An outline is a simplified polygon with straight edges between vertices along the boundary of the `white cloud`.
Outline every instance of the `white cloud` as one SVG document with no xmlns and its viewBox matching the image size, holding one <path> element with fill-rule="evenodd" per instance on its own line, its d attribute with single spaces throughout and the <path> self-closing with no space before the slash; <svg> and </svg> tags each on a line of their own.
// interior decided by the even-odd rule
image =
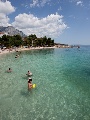
<svg viewBox="0 0 90 120">
<path fill-rule="evenodd" d="M 30 4 L 30 7 L 35 7 L 35 6 L 39 7 L 42 6 L 43 7 L 47 2 L 47 4 L 52 0 L 40 0 L 42 1 L 38 0 L 32 0 L 32 4 Z"/>
<path fill-rule="evenodd" d="M 10 26 L 9 21 L 9 20 L 8 16 L 4 15 L 6 14 L 0 13 L 0 26 Z"/>
<path fill-rule="evenodd" d="M 70 3 L 75 3 L 77 5 L 84 6 L 83 1 L 84 0 L 69 0 Z"/>
<path fill-rule="evenodd" d="M 38 5 L 38 0 L 33 0 L 33 2 L 34 3 L 30 4 L 30 7 L 38 6 L 39 4 Z"/>
<path fill-rule="evenodd" d="M 15 17 L 15 20 L 12 24 L 14 27 L 22 31 L 26 34 L 28 35 L 32 34 L 36 34 L 38 36 L 36 37 L 41 37 L 45 36 L 52 37 L 54 38 L 59 36 L 63 31 L 64 30 L 68 27 L 67 26 L 63 21 L 63 16 L 58 14 L 59 13 L 48 15 L 48 16 L 44 18 L 40 18 L 36 17 L 32 14 L 28 14 L 24 13 L 23 14 L 19 14 L 19 15 Z"/>
<path fill-rule="evenodd" d="M 83 4 L 83 2 L 81 1 L 79 1 L 75 4 L 80 5 L 82 6 Z"/>
<path fill-rule="evenodd" d="M 9 14 L 15 11 L 15 9 L 11 4 L 9 1 L 3 2 L 0 1 L 0 13 L 7 14 Z"/>
<path fill-rule="evenodd" d="M 9 23 L 9 19 L 7 15 L 15 11 L 15 9 L 11 4 L 9 1 L 4 2 L 0 1 L 0 26 L 9 26 L 10 24 Z"/>
</svg>

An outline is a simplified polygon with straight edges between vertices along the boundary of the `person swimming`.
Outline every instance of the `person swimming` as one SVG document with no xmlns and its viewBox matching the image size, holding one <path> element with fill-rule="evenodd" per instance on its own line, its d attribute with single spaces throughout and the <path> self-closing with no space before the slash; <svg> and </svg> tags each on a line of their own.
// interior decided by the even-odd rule
<svg viewBox="0 0 90 120">
<path fill-rule="evenodd" d="M 16 55 L 15 58 L 18 58 L 19 56 L 20 55 Z"/>
<path fill-rule="evenodd" d="M 7 71 L 8 73 L 12 72 L 12 69 L 10 67 Z"/>
<path fill-rule="evenodd" d="M 32 74 L 29 70 L 26 75 L 29 76 L 33 75 Z"/>
<path fill-rule="evenodd" d="M 33 85 L 32 84 L 32 78 L 29 77 L 28 82 L 28 90 L 32 89 Z"/>
</svg>

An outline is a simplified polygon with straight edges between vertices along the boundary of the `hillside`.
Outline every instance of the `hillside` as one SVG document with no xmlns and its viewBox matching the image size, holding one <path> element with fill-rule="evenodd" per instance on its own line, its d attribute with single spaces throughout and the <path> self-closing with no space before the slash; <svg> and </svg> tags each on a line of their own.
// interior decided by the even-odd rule
<svg viewBox="0 0 90 120">
<path fill-rule="evenodd" d="M 25 37 L 26 36 L 23 32 L 18 30 L 19 29 L 16 29 L 12 26 L 5 27 L 1 26 L 0 27 L 0 32 L 2 32 L 9 33 L 7 34 L 11 36 L 19 34 L 21 37 Z"/>
</svg>

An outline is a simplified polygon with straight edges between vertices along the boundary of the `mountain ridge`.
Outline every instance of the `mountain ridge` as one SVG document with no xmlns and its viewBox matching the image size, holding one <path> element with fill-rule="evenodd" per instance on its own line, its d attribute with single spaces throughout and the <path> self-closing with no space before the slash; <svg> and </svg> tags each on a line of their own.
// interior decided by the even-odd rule
<svg viewBox="0 0 90 120">
<path fill-rule="evenodd" d="M 16 29 L 12 26 L 8 26 L 6 27 L 0 26 L 0 32 L 2 32 L 6 33 L 11 36 L 19 34 L 21 37 L 25 37 L 26 36 L 23 32 L 18 30 L 19 29 Z"/>
</svg>

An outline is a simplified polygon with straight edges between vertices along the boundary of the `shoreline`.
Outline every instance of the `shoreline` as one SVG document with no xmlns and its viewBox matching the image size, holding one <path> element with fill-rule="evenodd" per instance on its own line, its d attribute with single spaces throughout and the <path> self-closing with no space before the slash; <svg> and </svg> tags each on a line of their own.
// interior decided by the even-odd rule
<svg viewBox="0 0 90 120">
<path fill-rule="evenodd" d="M 26 48 L 22 48 L 10 49 L 12 50 L 8 49 L 2 50 L 0 48 L 0 55 L 11 53 L 15 52 L 20 51 L 33 50 L 45 49 L 49 49 L 58 48 L 55 46 L 51 47 L 34 47 Z"/>
<path fill-rule="evenodd" d="M 28 48 L 23 47 L 15 48 L 5 49 L 1 50 L 0 48 L 0 55 L 11 53 L 19 51 L 20 53 L 20 51 L 33 50 L 45 49 L 49 49 L 62 48 L 73 48 L 70 46 L 66 46 L 62 45 L 61 47 L 60 45 L 58 46 L 56 45 L 52 47 L 26 47 Z M 75 47 L 77 47 L 76 45 Z"/>
</svg>

